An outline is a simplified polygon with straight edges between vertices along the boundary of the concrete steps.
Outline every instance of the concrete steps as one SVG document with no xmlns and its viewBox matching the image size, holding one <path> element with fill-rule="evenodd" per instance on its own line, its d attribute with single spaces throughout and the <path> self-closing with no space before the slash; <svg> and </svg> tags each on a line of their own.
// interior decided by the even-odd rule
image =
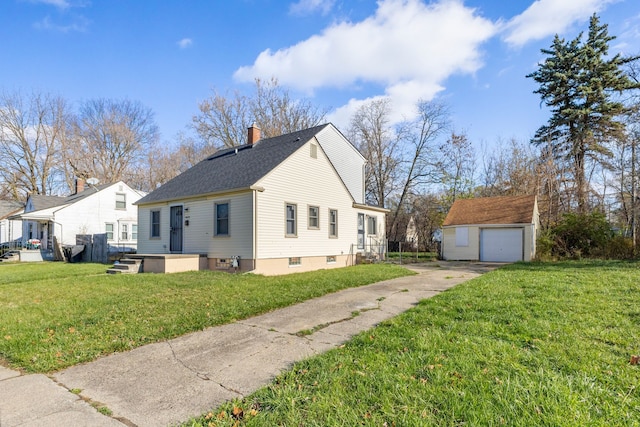
<svg viewBox="0 0 640 427">
<path fill-rule="evenodd" d="M 20 261 L 20 256 L 18 251 L 10 251 L 5 253 L 1 258 L 0 256 L 0 262 L 16 262 Z"/>
<path fill-rule="evenodd" d="M 109 274 L 136 274 L 142 272 L 142 259 L 136 259 L 124 258 L 119 261 L 116 261 L 113 266 L 106 271 Z"/>
</svg>

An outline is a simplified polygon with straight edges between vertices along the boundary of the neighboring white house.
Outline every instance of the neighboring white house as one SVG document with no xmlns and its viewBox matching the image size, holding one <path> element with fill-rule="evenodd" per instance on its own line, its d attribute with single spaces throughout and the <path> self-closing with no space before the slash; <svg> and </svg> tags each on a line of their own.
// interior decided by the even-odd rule
<svg viewBox="0 0 640 427">
<path fill-rule="evenodd" d="M 134 203 L 140 199 L 145 193 L 133 189 L 121 181 L 110 184 L 84 186 L 84 181 L 78 179 L 76 193 L 66 197 L 50 196 L 33 194 L 28 197 L 23 214 L 13 215 L 13 218 L 21 219 L 23 224 L 22 237 L 24 242 L 35 239 L 40 241 L 41 249 L 51 249 L 54 235 L 61 245 L 75 245 L 77 234 L 107 234 L 108 244 L 115 247 L 135 249 L 137 241 L 137 207 Z"/>
<path fill-rule="evenodd" d="M 357 256 L 380 257 L 385 251 L 385 209 L 366 205 L 364 201 L 364 175 L 365 159 L 351 143 L 330 123 L 285 135 L 259 141 L 259 128 L 249 127 L 249 143 L 238 147 L 219 151 L 155 190 L 137 202 L 139 231 L 138 254 L 205 254 L 208 269 L 226 269 L 239 258 L 238 270 L 267 274 L 279 274 L 345 266 L 355 263 Z"/>
<path fill-rule="evenodd" d="M 491 262 L 502 262 L 529 261 L 535 257 L 536 249 L 536 239 L 539 229 L 539 217 L 536 196 L 503 196 L 471 199 L 459 199 L 454 202 L 443 224 L 442 257 L 447 260 L 477 260 Z"/>
<path fill-rule="evenodd" d="M 23 211 L 24 205 L 20 203 L 11 201 L 0 200 L 0 244 L 17 241 L 21 239 L 22 235 L 22 222 L 18 219 L 9 219 L 10 217 Z"/>
</svg>

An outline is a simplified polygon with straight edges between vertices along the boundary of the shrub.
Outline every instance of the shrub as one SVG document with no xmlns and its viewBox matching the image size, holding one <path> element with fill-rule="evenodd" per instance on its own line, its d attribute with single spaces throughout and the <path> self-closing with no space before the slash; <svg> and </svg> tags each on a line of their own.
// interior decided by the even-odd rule
<svg viewBox="0 0 640 427">
<path fill-rule="evenodd" d="M 630 259 L 634 258 L 634 253 L 633 240 L 630 238 L 618 235 L 610 240 L 606 246 L 605 251 L 605 256 L 610 259 Z"/>
<path fill-rule="evenodd" d="M 539 255 L 540 259 L 549 258 L 566 258 L 579 259 L 583 257 L 604 257 L 610 254 L 626 254 L 626 245 L 618 241 L 614 245 L 610 243 L 613 238 L 613 232 L 603 213 L 597 212 L 592 212 L 585 214 L 570 213 L 563 215 L 562 219 L 539 237 L 538 242 Z"/>
</svg>

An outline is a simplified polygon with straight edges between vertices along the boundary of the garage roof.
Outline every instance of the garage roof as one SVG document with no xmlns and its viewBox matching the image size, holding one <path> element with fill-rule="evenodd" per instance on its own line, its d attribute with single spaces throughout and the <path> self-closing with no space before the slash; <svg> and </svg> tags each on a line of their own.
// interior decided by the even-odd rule
<svg viewBox="0 0 640 427">
<path fill-rule="evenodd" d="M 459 199 L 455 201 L 444 221 L 443 226 L 447 226 L 481 224 L 529 224 L 533 223 L 534 213 L 536 201 L 536 196 L 530 195 L 525 196 L 507 196 L 491 197 L 468 199 Z"/>
</svg>

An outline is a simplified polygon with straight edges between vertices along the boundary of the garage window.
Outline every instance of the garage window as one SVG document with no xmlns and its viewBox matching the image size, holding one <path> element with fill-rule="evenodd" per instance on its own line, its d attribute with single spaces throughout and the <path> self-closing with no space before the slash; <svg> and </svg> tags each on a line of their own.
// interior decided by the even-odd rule
<svg viewBox="0 0 640 427">
<path fill-rule="evenodd" d="M 456 230 L 456 246 L 459 247 L 464 247 L 468 246 L 469 242 L 469 231 L 468 227 L 457 227 Z"/>
</svg>

